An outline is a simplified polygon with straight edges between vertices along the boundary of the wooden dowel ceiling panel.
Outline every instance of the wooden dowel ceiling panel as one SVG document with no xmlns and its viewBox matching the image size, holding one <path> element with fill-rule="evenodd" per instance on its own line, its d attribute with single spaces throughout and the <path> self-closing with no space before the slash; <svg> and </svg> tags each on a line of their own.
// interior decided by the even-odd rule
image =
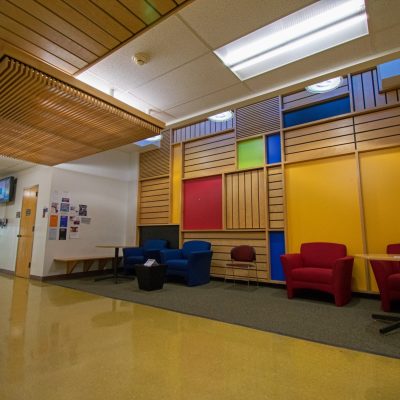
<svg viewBox="0 0 400 400">
<path fill-rule="evenodd" d="M 35 69 L 8 56 L 4 56 L 1 60 L 0 86 L 2 93 L 2 98 L 0 102 L 0 133 L 3 138 L 1 145 L 1 154 L 11 157 L 48 165 L 53 165 L 87 156 L 95 153 L 124 145 L 159 132 L 160 128 L 148 121 L 125 111 Z"/>
</svg>

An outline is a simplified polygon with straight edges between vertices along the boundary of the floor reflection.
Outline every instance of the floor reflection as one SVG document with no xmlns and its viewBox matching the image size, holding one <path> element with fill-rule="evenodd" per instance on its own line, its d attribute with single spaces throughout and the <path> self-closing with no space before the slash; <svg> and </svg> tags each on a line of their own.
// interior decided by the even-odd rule
<svg viewBox="0 0 400 400">
<path fill-rule="evenodd" d="M 0 276 L 0 400 L 86 399 L 179 399 L 203 400 L 208 399 L 294 399 L 298 400 L 323 399 L 360 399 L 393 400 L 400 390 L 400 360 L 347 350 L 295 339 L 197 317 L 189 316 L 152 307 L 135 304 L 17 278 L 12 279 Z"/>
</svg>

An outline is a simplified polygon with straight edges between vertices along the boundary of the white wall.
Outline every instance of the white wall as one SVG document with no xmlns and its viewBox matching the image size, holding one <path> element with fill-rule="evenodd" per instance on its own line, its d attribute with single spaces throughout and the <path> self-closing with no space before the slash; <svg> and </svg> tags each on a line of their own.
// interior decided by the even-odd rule
<svg viewBox="0 0 400 400">
<path fill-rule="evenodd" d="M 54 167 L 36 166 L 11 175 L 18 178 L 16 197 L 14 203 L 7 205 L 0 205 L 0 217 L 7 217 L 9 221 L 7 228 L 0 230 L 0 268 L 15 272 L 15 265 L 17 246 L 17 236 L 19 229 L 19 220 L 15 216 L 16 212 L 21 210 L 23 189 L 39 184 L 39 192 L 31 269 L 31 275 L 42 276 L 65 274 L 65 263 L 55 263 L 53 259 L 59 257 L 102 254 L 113 255 L 113 249 L 104 249 L 96 248 L 96 244 L 107 243 L 130 243 L 135 244 L 136 236 L 136 221 L 139 153 L 127 153 L 116 150 L 112 150 Z M 88 208 L 88 215 L 91 219 L 91 225 L 80 224 L 80 239 L 75 239 L 59 240 L 47 240 L 49 212 L 45 218 L 41 217 L 44 206 L 50 208 L 51 199 L 53 191 L 69 192 L 72 205 L 86 204 Z M 73 272 L 81 271 L 83 266 L 78 266 Z"/>
<path fill-rule="evenodd" d="M 53 262 L 53 258 L 86 255 L 113 255 L 115 250 L 96 248 L 97 244 L 118 243 L 124 243 L 135 244 L 136 210 L 138 163 L 138 155 L 113 150 L 70 163 L 60 165 L 54 168 L 52 179 L 51 192 L 69 192 L 71 204 L 75 205 L 84 204 L 88 206 L 88 215 L 91 219 L 90 225 L 79 224 L 79 239 L 70 239 L 68 230 L 67 240 L 47 240 L 46 252 L 43 276 L 65 274 L 65 263 Z M 82 270 L 81 264 L 73 272 L 78 272 Z"/>
<path fill-rule="evenodd" d="M 34 239 L 32 255 L 31 270 L 31 274 L 36 275 L 40 275 L 43 268 L 45 253 L 47 226 L 47 218 L 42 218 L 42 211 L 44 207 L 48 207 L 48 202 L 50 191 L 52 168 L 43 166 L 35 166 L 28 169 L 8 175 L 12 175 L 18 179 L 16 189 L 16 193 L 14 202 L 0 205 L 0 216 L 8 218 L 8 224 L 6 228 L 0 228 L 0 268 L 11 271 L 15 271 L 15 265 L 18 241 L 17 236 L 19 232 L 20 219 L 16 218 L 16 212 L 22 210 L 23 189 L 39 185 L 39 193 L 38 197 Z"/>
</svg>

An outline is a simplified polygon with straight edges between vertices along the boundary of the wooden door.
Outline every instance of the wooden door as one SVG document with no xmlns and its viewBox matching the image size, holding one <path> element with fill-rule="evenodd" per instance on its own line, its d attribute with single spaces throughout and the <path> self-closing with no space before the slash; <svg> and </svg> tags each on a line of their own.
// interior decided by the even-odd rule
<svg viewBox="0 0 400 400">
<path fill-rule="evenodd" d="M 28 278 L 30 274 L 30 269 L 34 236 L 34 235 L 38 190 L 38 185 L 30 188 L 24 189 L 22 204 L 20 226 L 18 237 L 18 244 L 16 266 L 16 275 L 20 277 Z"/>
</svg>

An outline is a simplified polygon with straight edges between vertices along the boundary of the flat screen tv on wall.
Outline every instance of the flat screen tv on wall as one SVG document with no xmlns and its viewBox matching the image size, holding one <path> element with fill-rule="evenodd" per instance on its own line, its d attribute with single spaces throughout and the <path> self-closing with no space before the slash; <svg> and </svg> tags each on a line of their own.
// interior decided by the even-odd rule
<svg viewBox="0 0 400 400">
<path fill-rule="evenodd" d="M 0 179 L 0 203 L 5 203 L 10 202 L 14 200 L 16 183 L 16 179 L 13 177 L 5 177 L 7 178 Z"/>
</svg>

